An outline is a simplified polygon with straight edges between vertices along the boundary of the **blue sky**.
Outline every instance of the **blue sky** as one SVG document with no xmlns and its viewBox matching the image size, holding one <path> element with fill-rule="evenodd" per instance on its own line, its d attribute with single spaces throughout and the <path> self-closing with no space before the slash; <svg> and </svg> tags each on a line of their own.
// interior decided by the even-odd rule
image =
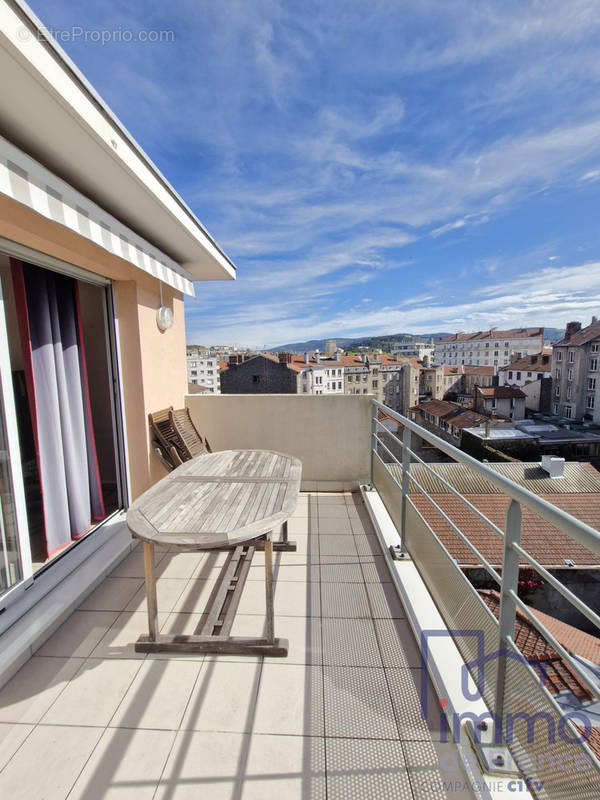
<svg viewBox="0 0 600 800">
<path fill-rule="evenodd" d="M 169 3 L 134 0 L 83 4 L 74 0 L 33 0 L 32 7 L 47 26 L 68 31 L 73 25 L 95 30 L 172 30 L 172 42 L 62 42 L 65 49 L 235 262 L 238 281 L 196 284 L 197 297 L 186 305 L 188 342 L 262 346 L 334 335 L 355 336 L 395 332 L 453 331 L 538 324 L 559 327 L 572 318 L 587 322 L 600 308 L 600 6 L 596 0 L 499 1 L 361 0 L 173 0 Z"/>
</svg>

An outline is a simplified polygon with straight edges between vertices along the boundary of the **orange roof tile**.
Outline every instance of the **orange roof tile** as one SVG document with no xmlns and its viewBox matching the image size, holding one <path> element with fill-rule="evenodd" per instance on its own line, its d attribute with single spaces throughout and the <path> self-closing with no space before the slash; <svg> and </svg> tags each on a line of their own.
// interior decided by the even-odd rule
<svg viewBox="0 0 600 800">
<path fill-rule="evenodd" d="M 594 340 L 595 339 L 600 339 L 600 321 L 592 323 L 571 336 L 568 340 L 563 339 L 555 344 L 555 346 L 578 346 Z"/>
<path fill-rule="evenodd" d="M 600 557 L 575 541 L 526 508 L 522 508 L 522 546 L 543 566 L 565 566 L 565 559 L 572 559 L 577 567 L 600 565 Z M 431 497 L 487 560 L 494 565 L 501 565 L 503 558 L 503 541 L 488 525 L 475 514 L 455 494 L 435 493 Z M 416 492 L 410 498 L 454 558 L 462 565 L 473 566 L 478 563 L 473 553 L 422 493 Z M 600 493 L 542 494 L 541 497 L 597 530 L 600 529 Z M 505 524 L 505 517 L 509 499 L 506 495 L 489 493 L 465 493 L 464 497 L 490 520 L 502 530 Z"/>
</svg>

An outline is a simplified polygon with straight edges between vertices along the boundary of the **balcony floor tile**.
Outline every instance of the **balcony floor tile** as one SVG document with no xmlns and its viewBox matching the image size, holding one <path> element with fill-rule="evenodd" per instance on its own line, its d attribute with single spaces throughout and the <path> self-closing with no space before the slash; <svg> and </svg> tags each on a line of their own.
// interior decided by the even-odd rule
<svg viewBox="0 0 600 800">
<path fill-rule="evenodd" d="M 361 497 L 357 494 L 314 491 L 303 493 L 289 525 L 290 537 L 299 544 L 296 553 L 279 552 L 274 555 L 275 635 L 290 640 L 287 659 L 220 654 L 141 654 L 133 650 L 138 636 L 148 632 L 142 551 L 137 546 L 0 692 L 0 796 L 15 798 L 48 797 L 56 800 L 126 796 L 145 798 L 239 798 L 325 800 L 374 797 L 389 800 L 446 798 L 441 777 L 465 781 L 460 770 L 440 773 L 440 757 L 455 756 L 454 746 L 440 744 L 439 702 L 427 679 L 428 720 L 420 719 L 421 657 Z M 181 553 L 171 548 L 156 548 L 159 628 L 172 633 L 194 633 L 226 554 Z M 242 636 L 264 635 L 265 622 L 264 553 L 256 551 L 231 634 Z"/>
</svg>

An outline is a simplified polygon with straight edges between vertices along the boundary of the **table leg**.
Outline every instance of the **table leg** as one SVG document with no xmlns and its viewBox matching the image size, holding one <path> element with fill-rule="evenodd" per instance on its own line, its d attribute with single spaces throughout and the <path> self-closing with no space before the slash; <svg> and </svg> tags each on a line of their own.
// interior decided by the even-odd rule
<svg viewBox="0 0 600 800">
<path fill-rule="evenodd" d="M 147 603 L 149 634 L 149 639 L 156 642 L 158 634 L 158 618 L 155 568 L 154 555 L 154 543 L 145 541 L 143 544 L 144 550 L 144 558 L 145 580 L 147 599 Z"/>
<path fill-rule="evenodd" d="M 265 571 L 266 603 L 266 638 L 269 643 L 273 643 L 274 639 L 274 609 L 273 586 L 272 560 L 273 546 L 270 532 L 265 539 L 264 549 Z"/>
<path fill-rule="evenodd" d="M 287 520 L 283 523 L 282 528 L 282 534 L 281 541 L 287 543 L 288 541 L 288 522 Z"/>
</svg>

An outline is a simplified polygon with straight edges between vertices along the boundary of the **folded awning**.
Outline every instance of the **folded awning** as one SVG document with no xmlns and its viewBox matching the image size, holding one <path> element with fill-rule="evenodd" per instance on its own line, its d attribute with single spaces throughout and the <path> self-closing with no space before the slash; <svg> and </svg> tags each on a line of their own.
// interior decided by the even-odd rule
<svg viewBox="0 0 600 800">
<path fill-rule="evenodd" d="M 106 250 L 185 294 L 194 296 L 194 289 L 191 275 L 176 262 L 107 212 L 5 139 L 0 136 L 0 192 L 45 217 L 72 230 Z"/>
</svg>

